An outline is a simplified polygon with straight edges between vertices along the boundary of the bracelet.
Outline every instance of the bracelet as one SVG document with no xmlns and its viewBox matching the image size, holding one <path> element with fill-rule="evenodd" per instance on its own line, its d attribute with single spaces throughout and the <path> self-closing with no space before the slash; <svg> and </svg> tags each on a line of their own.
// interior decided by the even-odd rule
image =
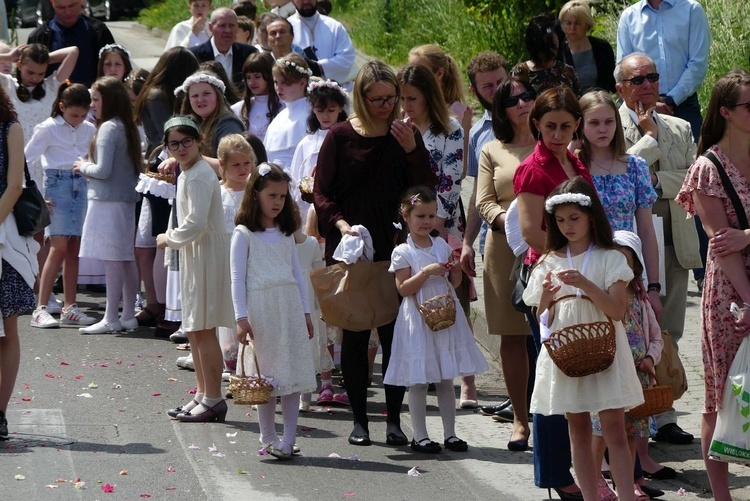
<svg viewBox="0 0 750 501">
<path fill-rule="evenodd" d="M 743 302 L 742 308 L 740 309 L 750 309 L 750 303 Z"/>
<path fill-rule="evenodd" d="M 650 292 L 661 292 L 662 287 L 660 283 L 656 282 L 657 283 L 649 283 L 647 286 L 647 291 Z"/>
</svg>

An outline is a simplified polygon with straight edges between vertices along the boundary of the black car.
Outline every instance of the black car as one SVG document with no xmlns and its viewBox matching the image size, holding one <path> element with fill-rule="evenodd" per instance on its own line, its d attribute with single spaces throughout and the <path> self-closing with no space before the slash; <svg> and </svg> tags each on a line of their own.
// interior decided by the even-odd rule
<svg viewBox="0 0 750 501">
<path fill-rule="evenodd" d="M 54 16 L 54 11 L 49 0 L 18 0 L 9 2 L 6 0 L 6 6 L 9 16 L 12 10 L 15 10 L 15 27 L 27 27 L 42 23 Z"/>
<path fill-rule="evenodd" d="M 107 21 L 114 20 L 125 14 L 136 15 L 141 9 L 145 7 L 145 0 L 89 0 L 88 2 L 91 15 L 93 17 Z"/>
</svg>

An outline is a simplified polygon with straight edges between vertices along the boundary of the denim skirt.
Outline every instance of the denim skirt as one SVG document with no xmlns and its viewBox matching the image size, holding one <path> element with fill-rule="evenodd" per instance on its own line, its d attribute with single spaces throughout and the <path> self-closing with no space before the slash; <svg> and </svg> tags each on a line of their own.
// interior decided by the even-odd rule
<svg viewBox="0 0 750 501">
<path fill-rule="evenodd" d="M 65 170 L 49 169 L 44 171 L 44 198 L 54 204 L 51 208 L 50 224 L 45 230 L 45 237 L 58 236 L 81 236 L 87 207 L 87 183 L 85 178 L 78 174 L 74 174 L 72 170 Z"/>
</svg>

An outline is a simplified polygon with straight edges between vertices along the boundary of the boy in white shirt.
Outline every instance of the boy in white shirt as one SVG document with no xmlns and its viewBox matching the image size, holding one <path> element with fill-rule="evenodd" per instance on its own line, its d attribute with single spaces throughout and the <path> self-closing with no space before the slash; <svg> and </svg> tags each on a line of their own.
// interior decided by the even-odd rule
<svg viewBox="0 0 750 501">
<path fill-rule="evenodd" d="M 191 14 L 191 18 L 175 25 L 171 31 L 166 44 L 165 50 L 178 46 L 189 48 L 206 42 L 210 39 L 211 34 L 208 28 L 208 18 L 212 9 L 211 0 L 188 0 L 188 8 Z"/>
</svg>

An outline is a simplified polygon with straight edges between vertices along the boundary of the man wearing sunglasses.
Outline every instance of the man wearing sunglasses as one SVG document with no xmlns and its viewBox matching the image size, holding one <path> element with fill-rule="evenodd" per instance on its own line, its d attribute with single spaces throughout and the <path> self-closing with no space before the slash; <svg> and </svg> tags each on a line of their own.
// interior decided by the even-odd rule
<svg viewBox="0 0 750 501">
<path fill-rule="evenodd" d="M 659 197 L 652 209 L 653 213 L 661 217 L 664 225 L 665 282 L 648 284 L 648 290 L 660 292 L 663 286 L 666 292 L 663 302 L 663 311 L 659 320 L 661 328 L 669 331 L 676 350 L 684 328 L 688 280 L 688 270 L 701 266 L 698 237 L 694 222 L 686 217 L 683 209 L 674 202 L 690 166 L 696 157 L 696 148 L 688 121 L 675 117 L 656 113 L 661 76 L 657 71 L 653 60 L 643 53 L 633 53 L 623 58 L 615 68 L 616 91 L 624 101 L 619 110 L 627 147 L 627 153 L 643 157 L 649 165 L 652 183 Z M 677 444 L 691 443 L 694 437 L 677 426 L 675 414 L 672 410 L 656 417 L 659 432 L 655 439 Z"/>
<path fill-rule="evenodd" d="M 641 0 L 623 11 L 619 22 L 617 34 L 617 61 L 634 52 L 645 52 L 655 61 L 657 70 L 661 77 L 661 94 L 657 108 L 657 113 L 673 115 L 688 121 L 691 125 L 694 139 L 698 143 L 702 121 L 697 93 L 705 77 L 710 43 L 710 34 L 706 14 L 699 2 L 695 0 Z"/>
</svg>

